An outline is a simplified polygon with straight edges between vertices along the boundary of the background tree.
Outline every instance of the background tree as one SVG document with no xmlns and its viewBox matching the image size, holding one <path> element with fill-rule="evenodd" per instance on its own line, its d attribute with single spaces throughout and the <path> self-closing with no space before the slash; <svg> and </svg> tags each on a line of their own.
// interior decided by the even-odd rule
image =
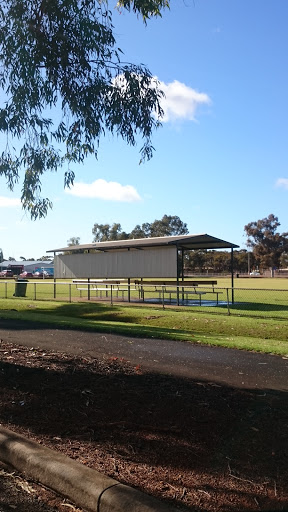
<svg viewBox="0 0 288 512">
<path fill-rule="evenodd" d="M 159 83 L 146 67 L 121 61 L 122 51 L 118 48 L 112 24 L 112 14 L 108 7 L 108 2 L 99 0 L 3 0 L 0 4 L 0 88 L 4 99 L 0 114 L 0 130 L 8 143 L 0 158 L 0 174 L 6 178 L 8 187 L 12 190 L 24 172 L 21 200 L 23 207 L 30 212 L 32 218 L 44 217 L 52 204 L 49 198 L 41 197 L 41 180 L 44 173 L 64 167 L 64 186 L 72 186 L 74 179 L 73 163 L 82 163 L 86 156 L 92 154 L 96 156 L 100 139 L 107 132 L 115 134 L 131 145 L 135 145 L 137 134 L 144 141 L 140 151 L 142 161 L 151 158 L 153 150 L 151 138 L 154 129 L 158 127 L 162 112 L 160 105 L 162 94 Z M 167 0 L 120 0 L 117 7 L 137 12 L 146 21 L 151 16 L 159 16 L 164 8 L 168 6 Z M 53 121 L 53 112 L 62 114 L 59 122 Z M 19 143 L 15 145 L 13 139 L 18 139 Z"/>
<path fill-rule="evenodd" d="M 131 232 L 129 235 L 129 238 L 133 239 L 137 239 L 146 238 L 149 236 L 150 228 L 150 224 L 147 224 L 147 223 L 140 226 L 139 224 L 135 226 L 135 227 Z"/>
<path fill-rule="evenodd" d="M 67 244 L 69 247 L 72 246 L 79 245 L 80 243 L 80 237 L 71 237 L 68 241 L 67 239 Z"/>
<path fill-rule="evenodd" d="M 253 252 L 249 252 L 245 249 L 242 249 L 238 251 L 234 251 L 234 267 L 237 272 L 242 273 L 247 273 L 250 268 L 250 270 L 256 267 L 256 261 Z"/>
<path fill-rule="evenodd" d="M 94 235 L 93 242 L 98 242 L 110 240 L 109 239 L 110 225 L 108 224 L 101 224 L 95 223 L 92 229 L 92 234 Z"/>
<path fill-rule="evenodd" d="M 231 256 L 230 252 L 226 251 L 217 251 L 213 250 L 215 251 L 209 251 L 211 258 L 211 263 L 214 272 L 219 273 L 221 273 L 230 272 L 231 266 Z"/>
<path fill-rule="evenodd" d="M 150 229 L 150 236 L 154 237 L 169 236 L 185 235 L 189 233 L 188 232 L 187 224 L 182 222 L 178 216 L 171 216 L 165 214 L 160 220 L 156 220 L 151 224 Z"/>
<path fill-rule="evenodd" d="M 280 259 L 280 267 L 283 268 L 288 268 L 288 251 L 287 253 L 286 251 L 282 253 Z"/>
<path fill-rule="evenodd" d="M 3 251 L 0 247 L 0 263 L 4 261 L 4 258 Z"/>
<path fill-rule="evenodd" d="M 171 236 L 184 235 L 188 234 L 187 224 L 182 221 L 178 216 L 165 215 L 159 220 L 155 220 L 151 223 L 143 223 L 142 226 L 138 225 L 132 230 L 129 236 L 131 238 L 141 238 L 154 237 Z"/>
<path fill-rule="evenodd" d="M 142 226 L 138 225 L 129 233 L 122 231 L 121 224 L 115 223 L 110 226 L 109 224 L 101 224 L 95 223 L 91 233 L 94 235 L 93 242 L 97 242 L 117 240 L 137 239 L 142 238 L 168 236 L 188 234 L 187 224 L 181 221 L 181 219 L 177 216 L 170 216 L 165 214 L 161 220 L 156 220 L 152 223 L 143 223 Z"/>
<path fill-rule="evenodd" d="M 215 273 L 231 273 L 231 253 L 228 251 L 191 250 L 186 253 L 185 258 L 185 270 L 195 273 L 203 273 L 208 271 Z M 246 249 L 234 250 L 234 271 L 238 273 L 247 273 L 248 269 L 248 252 Z M 249 252 L 250 262 L 250 267 L 253 268 L 256 264 L 254 254 Z"/>
<path fill-rule="evenodd" d="M 115 223 L 110 227 L 109 236 L 109 240 L 124 240 L 129 238 L 129 234 L 123 231 L 122 230 L 121 224 L 117 223 Z"/>
<path fill-rule="evenodd" d="M 190 250 L 192 251 L 185 252 L 185 263 L 184 263 L 186 271 L 194 272 L 196 273 L 200 273 L 200 274 L 204 271 L 206 264 L 206 256 L 207 250 Z"/>
<path fill-rule="evenodd" d="M 74 237 L 76 236 L 72 237 L 68 240 L 67 239 L 67 244 L 69 247 L 76 246 L 80 245 L 80 237 Z M 79 249 L 78 251 L 73 251 L 74 255 L 76 253 L 82 253 L 83 251 Z M 67 251 L 66 254 L 72 254 L 72 251 Z"/>
<path fill-rule="evenodd" d="M 280 225 L 278 218 L 274 214 L 270 214 L 269 216 L 254 222 L 251 222 L 244 227 L 247 237 L 247 246 L 253 248 L 253 253 L 257 262 L 262 268 L 279 267 L 280 265 L 280 259 L 283 252 L 288 250 L 288 233 L 286 232 L 280 234 L 277 230 Z"/>
<path fill-rule="evenodd" d="M 113 223 L 111 226 L 108 224 L 101 224 L 95 223 L 92 230 L 92 234 L 94 235 L 93 242 L 99 242 L 128 239 L 130 237 L 127 233 L 122 231 L 121 224 L 117 223 Z"/>
</svg>

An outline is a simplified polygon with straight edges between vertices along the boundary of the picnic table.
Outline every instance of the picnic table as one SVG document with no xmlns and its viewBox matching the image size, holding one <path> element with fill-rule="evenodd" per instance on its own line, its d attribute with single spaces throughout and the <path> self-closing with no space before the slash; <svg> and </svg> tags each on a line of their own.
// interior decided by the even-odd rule
<svg viewBox="0 0 288 512">
<path fill-rule="evenodd" d="M 136 280 L 134 284 L 138 287 L 139 293 L 139 297 L 145 302 L 145 288 L 154 287 L 154 289 L 159 295 L 159 301 L 164 299 L 166 294 L 168 295 L 170 304 L 172 301 L 172 296 L 176 294 L 178 302 L 180 293 L 182 296 L 182 301 L 189 301 L 188 297 L 191 295 L 195 295 L 199 300 L 199 305 L 202 305 L 202 296 L 211 293 L 216 294 L 216 302 L 218 305 L 219 299 L 219 294 L 224 293 L 216 289 L 217 281 L 215 280 L 172 281 L 168 280 Z M 211 287 L 211 291 L 205 287 Z M 205 290 L 201 288 L 201 284 L 205 289 Z"/>
<path fill-rule="evenodd" d="M 116 297 L 118 298 L 120 292 L 122 295 L 122 300 L 124 300 L 124 293 L 129 291 L 129 288 L 127 284 L 126 280 L 101 280 L 93 279 L 89 280 L 85 279 L 73 279 L 73 283 L 80 292 L 80 297 L 82 297 L 82 291 L 88 291 L 88 294 L 90 294 L 90 290 L 95 291 L 95 296 L 102 298 L 103 294 L 108 298 L 110 292 L 116 291 Z"/>
</svg>

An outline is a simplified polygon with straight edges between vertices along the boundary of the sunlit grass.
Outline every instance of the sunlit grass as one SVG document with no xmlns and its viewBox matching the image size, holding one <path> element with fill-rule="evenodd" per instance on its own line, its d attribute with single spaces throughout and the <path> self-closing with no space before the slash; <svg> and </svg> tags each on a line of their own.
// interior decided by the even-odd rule
<svg viewBox="0 0 288 512">
<path fill-rule="evenodd" d="M 137 337 L 172 339 L 195 343 L 199 343 L 286 355 L 288 354 L 288 333 L 287 320 L 255 318 L 212 314 L 207 311 L 203 314 L 187 307 L 178 307 L 164 309 L 160 306 L 147 307 L 142 305 L 110 305 L 106 303 L 73 303 L 45 301 L 36 301 L 28 299 L 14 298 L 15 299 L 0 300 L 1 317 L 11 319 L 15 322 L 24 321 L 36 322 L 43 325 L 48 325 L 61 328 L 77 329 L 126 335 Z"/>
</svg>

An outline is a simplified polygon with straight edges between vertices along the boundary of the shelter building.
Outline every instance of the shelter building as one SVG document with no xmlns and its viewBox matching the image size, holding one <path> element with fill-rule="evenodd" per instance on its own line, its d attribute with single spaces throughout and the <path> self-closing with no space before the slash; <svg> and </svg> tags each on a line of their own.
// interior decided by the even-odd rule
<svg viewBox="0 0 288 512">
<path fill-rule="evenodd" d="M 180 285 L 184 280 L 184 255 L 185 251 L 201 249 L 231 249 L 231 286 L 233 290 L 233 249 L 239 246 L 207 234 L 198 234 L 196 235 L 186 235 L 110 241 L 64 247 L 47 251 L 49 253 L 54 253 L 54 278 L 87 279 L 127 279 L 129 284 L 131 279 L 158 278 L 175 279 Z"/>
</svg>

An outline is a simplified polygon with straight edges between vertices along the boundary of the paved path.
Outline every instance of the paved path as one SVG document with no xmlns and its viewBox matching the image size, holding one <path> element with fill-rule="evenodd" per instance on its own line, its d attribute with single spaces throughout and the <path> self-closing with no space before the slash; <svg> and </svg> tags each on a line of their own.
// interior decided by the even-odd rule
<svg viewBox="0 0 288 512">
<path fill-rule="evenodd" d="M 288 358 L 282 357 L 248 352 L 232 349 L 220 348 L 169 340 L 147 339 L 78 331 L 39 328 L 39 324 L 35 329 L 26 328 L 25 324 L 19 325 L 14 329 L 8 324 L 1 320 L 0 325 L 0 338 L 7 342 L 16 343 L 31 347 L 35 347 L 73 354 L 86 355 L 97 357 L 114 356 L 130 361 L 133 365 L 141 365 L 143 368 L 171 375 L 211 381 L 244 388 L 284 390 L 288 391 Z"/>
</svg>

